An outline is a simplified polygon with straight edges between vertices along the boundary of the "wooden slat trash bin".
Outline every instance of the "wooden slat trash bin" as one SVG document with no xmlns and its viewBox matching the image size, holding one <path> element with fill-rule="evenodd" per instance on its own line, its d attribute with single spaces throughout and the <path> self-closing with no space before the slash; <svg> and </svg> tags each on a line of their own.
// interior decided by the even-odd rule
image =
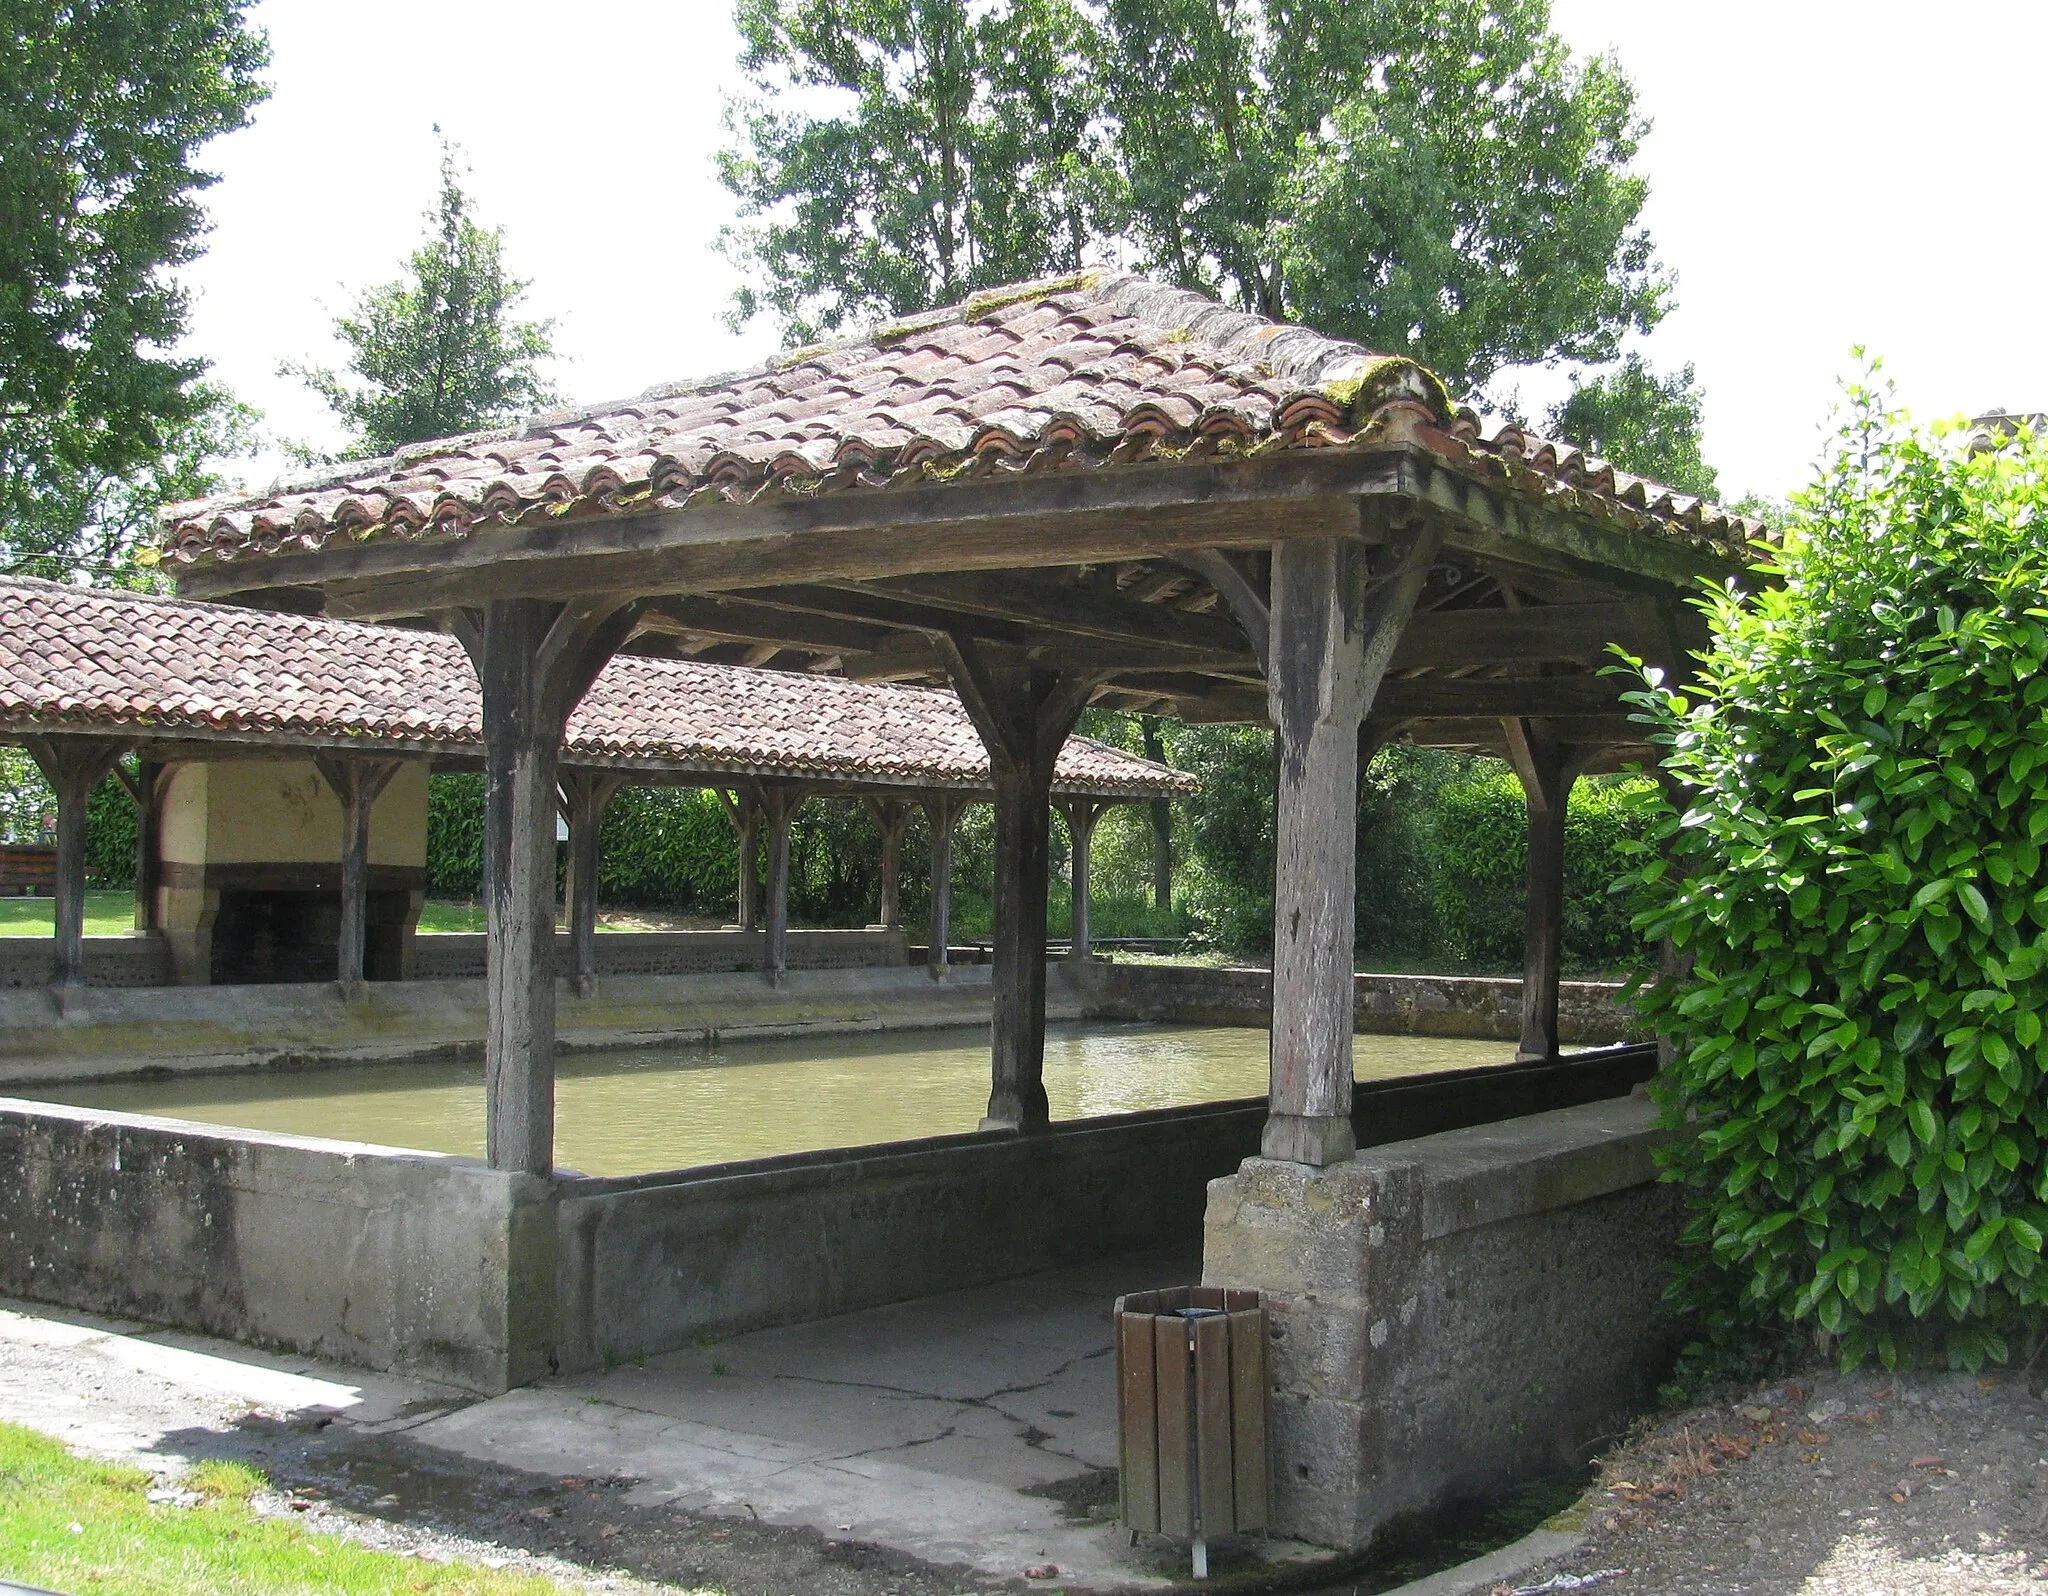
<svg viewBox="0 0 2048 1596">
<path fill-rule="evenodd" d="M 1195 1543 L 1197 1576 L 1206 1573 L 1206 1542 L 1224 1535 L 1267 1528 L 1269 1503 L 1265 1310 L 1258 1291 L 1215 1287 L 1189 1287 L 1130 1294 L 1118 1299 L 1115 1310 L 1122 1520 L 1130 1529 L 1188 1538 Z"/>
</svg>

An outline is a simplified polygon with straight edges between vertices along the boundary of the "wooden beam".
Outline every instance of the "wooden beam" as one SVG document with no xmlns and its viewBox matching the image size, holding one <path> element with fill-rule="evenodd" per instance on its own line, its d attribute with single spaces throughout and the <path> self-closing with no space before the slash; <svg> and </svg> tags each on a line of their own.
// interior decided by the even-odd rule
<svg viewBox="0 0 2048 1596">
<path fill-rule="evenodd" d="M 953 613 L 1017 623 L 1029 629 L 1026 636 L 1047 632 L 1112 641 L 1154 643 L 1200 656 L 1232 660 L 1241 658 L 1248 646 L 1244 631 L 1227 619 L 1171 608 L 1126 596 L 1110 581 L 1084 578 L 1079 569 L 1047 572 L 1024 570 L 950 573 L 896 578 L 855 589 Z"/>
<path fill-rule="evenodd" d="M 1456 667 L 1504 663 L 1575 662 L 1590 664 L 1611 662 L 1609 644 L 1618 642 L 1641 649 L 1640 617 L 1627 603 L 1615 603 L 1433 612 L 1414 615 L 1396 650 L 1391 668 L 1400 671 L 1430 667 Z"/>
<path fill-rule="evenodd" d="M 1375 716 L 1447 719 L 1468 718 L 1494 720 L 1510 717 L 1625 715 L 1629 712 L 1618 696 L 1629 688 L 1626 679 L 1588 675 L 1514 678 L 1387 678 L 1374 702 Z"/>
<path fill-rule="evenodd" d="M 216 599 L 244 590 L 358 585 L 357 613 L 367 618 L 420 613 L 482 598 L 562 595 L 580 591 L 681 592 L 739 588 L 776 580 L 870 579 L 938 570 L 1100 563 L 1213 547 L 1262 548 L 1290 536 L 1358 535 L 1358 495 L 1397 492 L 1402 469 L 1398 452 L 1328 450 L 1266 457 L 987 477 L 888 492 L 853 491 L 812 496 L 767 492 L 754 502 L 536 522 L 457 538 L 333 540 L 324 548 L 178 566 L 181 594 Z"/>
<path fill-rule="evenodd" d="M 698 639 L 834 653 L 864 653 L 881 647 L 893 634 L 891 628 L 762 604 L 726 595 L 669 595 L 651 599 L 644 607 L 640 622 L 641 633 L 679 634 Z"/>
<path fill-rule="evenodd" d="M 368 857 L 373 804 L 400 769 L 399 761 L 356 758 L 321 750 L 312 757 L 317 770 L 338 799 L 342 812 L 340 897 L 341 913 L 337 950 L 337 981 L 346 993 L 354 993 L 364 982 L 367 936 Z"/>
</svg>

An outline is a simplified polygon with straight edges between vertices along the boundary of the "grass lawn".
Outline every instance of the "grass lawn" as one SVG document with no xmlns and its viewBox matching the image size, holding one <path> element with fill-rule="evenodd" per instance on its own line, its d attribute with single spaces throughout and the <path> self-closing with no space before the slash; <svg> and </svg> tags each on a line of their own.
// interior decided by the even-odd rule
<svg viewBox="0 0 2048 1596">
<path fill-rule="evenodd" d="M 244 1465 L 201 1464 L 181 1483 L 204 1498 L 192 1508 L 147 1502 L 151 1479 L 140 1471 L 79 1460 L 60 1444 L 21 1427 L 0 1424 L 0 1577 L 86 1596 L 292 1596 L 302 1592 L 378 1596 L 428 1591 L 446 1596 L 564 1596 L 571 1589 L 548 1579 L 371 1551 L 333 1536 L 309 1534 L 292 1522 L 257 1518 L 246 1500 L 264 1481 Z"/>
<path fill-rule="evenodd" d="M 132 890 L 125 889 L 89 890 L 85 896 L 85 935 L 126 935 L 134 930 L 135 895 Z M 0 936 L 49 937 L 54 935 L 54 900 L 48 897 L 9 897 L 0 897 Z"/>
</svg>

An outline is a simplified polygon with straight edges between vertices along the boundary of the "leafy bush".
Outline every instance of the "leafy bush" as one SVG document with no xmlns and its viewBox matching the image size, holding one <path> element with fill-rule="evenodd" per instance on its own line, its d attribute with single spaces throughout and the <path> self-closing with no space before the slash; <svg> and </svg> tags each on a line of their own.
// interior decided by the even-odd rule
<svg viewBox="0 0 2048 1596">
<path fill-rule="evenodd" d="M 1518 968 L 1522 959 L 1527 865 L 1527 810 L 1519 780 L 1505 766 L 1487 760 L 1463 779 L 1437 790 L 1428 845 L 1434 876 L 1434 899 L 1446 950 L 1460 960 L 1484 967 Z M 1568 967 L 1608 971 L 1642 963 L 1643 943 L 1631 929 L 1629 907 L 1612 889 L 1630 870 L 1642 830 L 1637 801 L 1650 781 L 1639 776 L 1581 779 L 1573 788 L 1566 818 L 1563 950 Z"/>
<path fill-rule="evenodd" d="M 1679 1133 L 1666 1164 L 1689 1194 L 1688 1259 L 1677 1292 L 1726 1345 L 1776 1326 L 1815 1333 L 1850 1365 L 1874 1353 L 1888 1366 L 1930 1353 L 1969 1367 L 2008 1356 L 2015 1333 L 2038 1334 L 2048 1282 L 2040 1254 L 2048 1222 L 2047 896 L 2041 850 L 2048 833 L 2048 445 L 2029 435 L 1974 456 L 1911 428 L 1860 389 L 1817 484 L 1800 499 L 1770 586 L 1753 597 L 1723 591 L 1707 602 L 1714 646 L 1696 690 L 1642 692 L 1685 810 L 1648 798 L 1666 857 L 1646 856 L 1636 879 L 1641 933 L 1669 937 L 1693 965 L 1640 997 L 1641 1011 L 1677 1042 L 1677 1062 L 1657 1087 L 1665 1125 Z"/>
</svg>

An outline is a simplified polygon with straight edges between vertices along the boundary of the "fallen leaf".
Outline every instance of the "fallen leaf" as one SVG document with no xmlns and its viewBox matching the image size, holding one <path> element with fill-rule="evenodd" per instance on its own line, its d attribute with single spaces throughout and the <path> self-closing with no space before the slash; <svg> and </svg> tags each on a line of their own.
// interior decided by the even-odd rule
<svg viewBox="0 0 2048 1596">
<path fill-rule="evenodd" d="M 1875 1402 L 1890 1400 L 1895 1394 L 1896 1390 L 1895 1386 L 1888 1385 L 1871 1393 L 1871 1400 Z"/>
<path fill-rule="evenodd" d="M 613 1538 L 622 1533 L 622 1526 L 615 1524 L 608 1524 L 601 1527 L 599 1531 L 600 1538 L 608 1539 Z"/>
<path fill-rule="evenodd" d="M 1796 1438 L 1800 1443 L 1809 1447 L 1816 1447 L 1826 1445 L 1830 1439 L 1826 1432 L 1804 1427 L 1797 1434 Z"/>
<path fill-rule="evenodd" d="M 1987 1376 L 1977 1379 L 1977 1388 L 1981 1391 L 1988 1391 L 1996 1388 L 2002 1383 L 1998 1376 Z"/>
<path fill-rule="evenodd" d="M 579 1477 L 568 1477 L 560 1480 L 559 1484 L 562 1489 L 577 1490 L 585 1488 L 587 1482 Z"/>
<path fill-rule="evenodd" d="M 1909 1466 L 1916 1469 L 1935 1468 L 1943 1467 L 1945 1460 L 1937 1455 L 1927 1455 L 1912 1459 Z"/>
<path fill-rule="evenodd" d="M 1059 1576 L 1060 1570 L 1056 1564 L 1047 1563 L 1028 1567 L 1024 1570 L 1024 1576 L 1028 1579 L 1051 1579 Z"/>
<path fill-rule="evenodd" d="M 1893 1503 L 1903 1505 L 1907 1499 L 1907 1494 L 1896 1490 L 1888 1493 L 1889 1498 Z"/>
</svg>

